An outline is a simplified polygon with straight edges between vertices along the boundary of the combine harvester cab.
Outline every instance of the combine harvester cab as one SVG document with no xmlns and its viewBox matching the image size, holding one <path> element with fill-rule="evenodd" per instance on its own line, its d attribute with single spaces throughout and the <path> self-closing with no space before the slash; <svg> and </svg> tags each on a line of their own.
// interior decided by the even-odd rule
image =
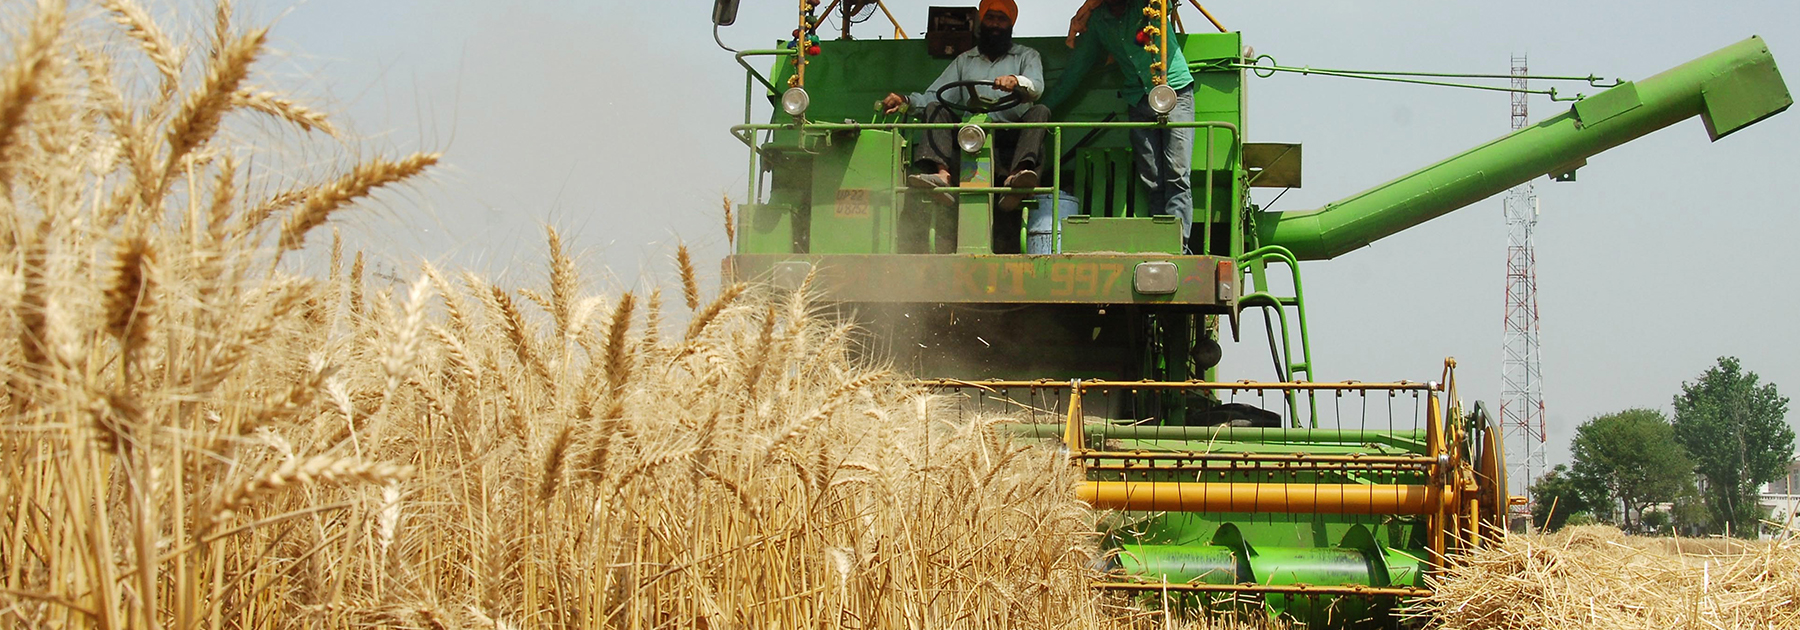
<svg viewBox="0 0 1800 630">
<path fill-rule="evenodd" d="M 737 52 L 746 73 L 745 121 L 731 130 L 748 147 L 750 188 L 737 213 L 735 252 L 724 262 L 727 278 L 813 292 L 868 331 L 867 352 L 919 377 L 922 386 L 944 391 L 967 413 L 1003 413 L 1026 418 L 1010 428 L 1022 438 L 1058 441 L 1087 475 L 1079 497 L 1108 514 L 1109 570 L 1096 588 L 1147 593 L 1181 606 L 1252 606 L 1319 626 L 1390 625 L 1403 599 L 1429 594 L 1431 573 L 1502 532 L 1509 506 L 1501 433 L 1479 403 L 1465 410 L 1455 395 L 1454 360 L 1432 382 L 1314 383 L 1298 261 L 1329 259 L 1540 176 L 1570 174 L 1592 155 L 1696 115 L 1715 140 L 1786 109 L 1792 100 L 1764 43 L 1753 37 L 1643 81 L 1624 82 L 1572 104 L 1569 111 L 1315 211 L 1264 212 L 1249 203 L 1248 188 L 1300 185 L 1300 146 L 1245 142 L 1246 77 L 1256 67 L 1239 32 L 1169 33 L 1193 72 L 1196 119 L 1125 123 L 1117 73 L 1096 71 L 1047 123 L 995 123 L 981 116 L 940 125 L 876 113 L 871 106 L 888 93 L 924 89 L 974 29 L 973 10 L 934 8 L 926 39 L 814 41 L 809 34 L 831 16 L 801 14 L 801 37 L 780 48 Z M 1192 254 L 1184 254 L 1178 223 L 1149 213 L 1133 168 L 1129 129 L 1161 126 L 1194 128 Z M 1263 313 L 1278 382 L 1225 381 L 1217 373 L 1223 335 L 1234 335 L 1246 311 Z M 996 133 L 1036 126 L 1046 133 L 1042 186 L 1008 189 L 994 181 Z M 955 129 L 963 164 L 955 186 L 933 189 L 906 185 L 916 135 L 933 128 Z M 1031 197 L 1023 212 L 1073 217 L 1049 222 L 1054 253 L 1022 254 L 1031 235 L 1010 221 L 996 222 L 996 200 L 1007 193 Z M 1016 39 L 1041 53 L 1047 81 L 1056 82 L 1069 53 L 1060 37 Z M 753 104 L 764 99 L 775 107 L 771 120 L 752 121 Z M 729 25 L 736 2 L 719 0 L 715 21 Z"/>
</svg>

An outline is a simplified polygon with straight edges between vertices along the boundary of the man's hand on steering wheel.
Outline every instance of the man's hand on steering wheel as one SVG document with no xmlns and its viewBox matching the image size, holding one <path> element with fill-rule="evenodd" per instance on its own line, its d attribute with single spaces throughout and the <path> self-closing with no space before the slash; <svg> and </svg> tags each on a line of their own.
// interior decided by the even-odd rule
<svg viewBox="0 0 1800 630">
<path fill-rule="evenodd" d="M 994 80 L 994 87 L 1001 91 L 1011 93 L 1018 87 L 1019 81 L 1017 75 L 1008 75 L 999 77 Z"/>
<path fill-rule="evenodd" d="M 880 103 L 882 114 L 893 114 L 901 110 L 907 103 L 906 98 L 896 93 L 889 93 Z"/>
<path fill-rule="evenodd" d="M 974 114 L 987 114 L 1012 108 L 1025 102 L 1025 95 L 1008 88 L 1002 88 L 1000 81 L 1010 81 L 1013 89 L 1018 85 L 1016 76 L 1009 75 L 993 81 L 958 81 L 945 84 L 936 91 L 935 97 L 940 105 L 949 109 Z M 981 102 L 973 99 L 974 87 L 988 87 L 1002 90 L 1009 93 L 993 102 Z M 966 103 L 955 101 L 948 92 L 958 89 L 966 90 L 971 97 L 971 102 Z"/>
</svg>

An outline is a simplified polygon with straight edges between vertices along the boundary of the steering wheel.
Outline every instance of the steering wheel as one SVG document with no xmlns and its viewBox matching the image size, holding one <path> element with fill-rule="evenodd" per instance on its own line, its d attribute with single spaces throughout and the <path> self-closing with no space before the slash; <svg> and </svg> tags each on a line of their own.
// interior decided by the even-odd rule
<svg viewBox="0 0 1800 630">
<path fill-rule="evenodd" d="M 987 87 L 998 89 L 996 81 L 958 81 L 945 84 L 934 93 L 939 104 L 949 109 L 971 114 L 985 114 L 1009 109 L 1025 102 L 1025 95 L 1015 90 L 990 103 L 981 103 L 972 98 L 968 104 L 960 103 L 953 100 L 946 93 L 954 89 L 968 89 L 972 97 L 975 87 Z"/>
</svg>

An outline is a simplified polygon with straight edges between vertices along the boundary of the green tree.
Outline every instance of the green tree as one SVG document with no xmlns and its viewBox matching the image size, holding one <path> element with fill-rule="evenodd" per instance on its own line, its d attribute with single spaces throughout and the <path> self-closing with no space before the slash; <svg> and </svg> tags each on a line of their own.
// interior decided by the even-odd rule
<svg viewBox="0 0 1800 630">
<path fill-rule="evenodd" d="M 1673 427 L 1662 411 L 1638 408 L 1595 417 L 1578 427 L 1571 449 L 1574 463 L 1570 476 L 1595 514 L 1604 517 L 1620 513 L 1619 523 L 1627 530 L 1638 527 L 1645 508 L 1653 504 L 1673 501 L 1693 477 L 1694 466 L 1684 449 L 1676 440 Z"/>
<path fill-rule="evenodd" d="M 1674 500 L 1671 510 L 1674 529 L 1678 535 L 1697 537 L 1712 531 L 1712 516 L 1706 506 L 1704 498 L 1700 496 L 1696 486 L 1690 485 Z"/>
<path fill-rule="evenodd" d="M 1532 511 L 1532 521 L 1541 525 L 1545 531 L 1554 531 L 1562 528 L 1572 515 L 1586 512 L 1590 508 L 1572 479 L 1570 470 L 1566 465 L 1558 464 L 1553 470 L 1540 477 L 1530 490 L 1533 498 Z"/>
<path fill-rule="evenodd" d="M 1703 497 L 1714 527 L 1727 526 L 1736 536 L 1755 537 L 1762 514 L 1757 499 L 1757 488 L 1784 474 L 1794 455 L 1795 433 L 1785 420 L 1789 400 L 1779 395 L 1773 383 L 1760 384 L 1757 374 L 1742 370 L 1738 358 L 1722 357 L 1694 383 L 1682 383 L 1682 393 L 1674 398 L 1675 417 L 1673 423 L 1676 438 L 1690 453 L 1704 482 Z"/>
</svg>

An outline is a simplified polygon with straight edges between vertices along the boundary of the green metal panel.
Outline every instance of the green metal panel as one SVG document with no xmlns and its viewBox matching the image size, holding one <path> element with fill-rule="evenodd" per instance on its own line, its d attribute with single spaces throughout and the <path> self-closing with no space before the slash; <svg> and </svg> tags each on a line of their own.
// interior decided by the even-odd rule
<svg viewBox="0 0 1800 630">
<path fill-rule="evenodd" d="M 767 204 L 740 204 L 738 212 L 738 246 L 740 250 L 767 253 L 793 253 L 796 249 L 793 228 L 793 218 L 795 211 L 792 207 Z"/>
<path fill-rule="evenodd" d="M 957 202 L 957 254 L 988 254 L 993 251 L 994 195 L 985 193 L 960 193 L 956 195 Z M 995 183 L 993 137 L 990 133 L 984 147 L 974 155 L 965 154 L 960 160 L 960 171 L 957 181 L 961 188 L 984 188 L 999 185 Z M 988 118 L 982 114 L 971 118 L 970 122 L 985 122 Z"/>
<path fill-rule="evenodd" d="M 1543 175 L 1567 172 L 1593 155 L 1691 117 L 1704 116 L 1714 140 L 1788 108 L 1792 99 L 1763 40 L 1753 37 L 1642 81 L 1621 85 L 1576 105 L 1568 112 L 1317 210 L 1258 214 L 1256 227 L 1261 244 L 1285 247 L 1301 260 L 1329 259 Z"/>
<path fill-rule="evenodd" d="M 816 253 L 893 253 L 896 191 L 900 181 L 900 161 L 897 156 L 898 143 L 892 131 L 863 130 L 855 134 L 833 134 L 813 161 L 811 220 L 811 252 Z"/>
<path fill-rule="evenodd" d="M 1131 209 L 1142 208 L 1147 197 L 1142 187 L 1136 183 L 1134 160 L 1130 149 L 1119 147 L 1081 149 L 1077 152 L 1068 176 L 1072 179 L 1070 190 L 1080 203 L 1083 213 L 1096 217 L 1119 217 L 1132 216 Z"/>
<path fill-rule="evenodd" d="M 1065 219 L 1063 229 L 1064 252 L 1100 252 L 1180 254 L 1181 236 L 1177 219 L 1172 216 L 1162 216 L 1139 218 L 1109 218 L 1078 215 Z"/>
<path fill-rule="evenodd" d="M 1773 59 L 1764 46 L 1747 64 L 1736 71 L 1719 75 L 1706 82 L 1702 89 L 1705 105 L 1703 115 L 1710 137 L 1715 140 L 1787 109 L 1793 102 Z M 1760 39 L 1753 39 L 1757 44 L 1761 44 Z"/>
<path fill-rule="evenodd" d="M 1085 254 L 1028 256 L 1012 255 L 837 255 L 817 256 L 742 254 L 727 258 L 727 277 L 739 281 L 769 281 L 782 266 L 813 265 L 817 267 L 816 285 L 831 301 L 857 303 L 1018 303 L 1067 304 L 1164 304 L 1225 308 L 1232 296 L 1219 297 L 1216 276 L 1220 258 L 1200 256 L 1112 255 Z M 1134 266 L 1146 260 L 1165 260 L 1175 265 L 1181 281 L 1175 294 L 1143 295 L 1133 291 Z"/>
<path fill-rule="evenodd" d="M 1631 82 L 1625 82 L 1620 85 L 1593 97 L 1576 102 L 1573 106 L 1573 111 L 1580 124 L 1584 126 L 1597 125 L 1619 115 L 1624 114 L 1643 105 L 1635 84 Z"/>
<path fill-rule="evenodd" d="M 1243 70 L 1214 70 L 1193 73 L 1194 83 L 1195 116 L 1197 120 L 1229 123 L 1242 130 L 1244 126 L 1244 102 L 1245 96 Z M 1241 34 L 1237 33 L 1188 35 L 1183 50 L 1191 65 L 1205 66 L 1208 61 L 1236 59 L 1242 52 Z M 1212 164 L 1215 169 L 1231 170 L 1239 148 L 1221 135 L 1212 145 Z M 1202 130 L 1195 137 L 1194 177 L 1198 180 L 1205 176 L 1201 171 L 1208 162 L 1205 157 L 1207 132 Z M 1200 205 L 1202 200 L 1196 199 L 1195 204 Z"/>
</svg>

